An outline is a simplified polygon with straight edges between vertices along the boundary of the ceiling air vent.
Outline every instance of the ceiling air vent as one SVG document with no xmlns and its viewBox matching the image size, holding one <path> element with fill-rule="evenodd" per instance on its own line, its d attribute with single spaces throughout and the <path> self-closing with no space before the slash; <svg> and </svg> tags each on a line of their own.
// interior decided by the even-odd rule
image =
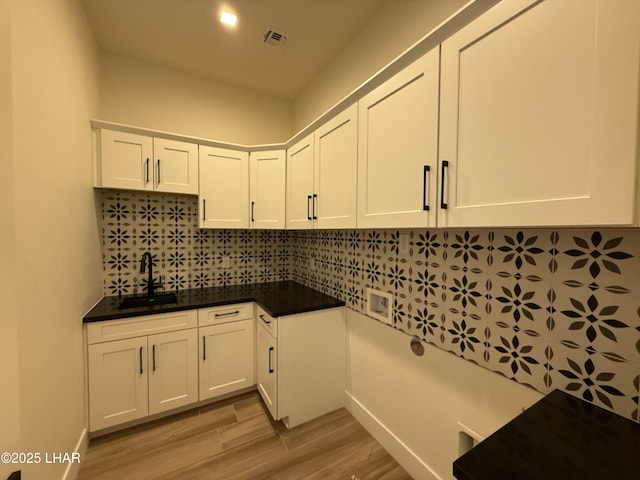
<svg viewBox="0 0 640 480">
<path fill-rule="evenodd" d="M 271 27 L 267 27 L 264 32 L 263 37 L 263 41 L 265 44 L 277 47 L 282 47 L 286 43 L 287 35 L 279 31 L 278 31 Z"/>
</svg>

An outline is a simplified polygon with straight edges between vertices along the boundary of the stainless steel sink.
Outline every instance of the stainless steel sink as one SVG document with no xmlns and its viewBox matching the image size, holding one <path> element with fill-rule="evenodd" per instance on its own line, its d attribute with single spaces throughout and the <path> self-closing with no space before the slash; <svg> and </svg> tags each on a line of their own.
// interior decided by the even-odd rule
<svg viewBox="0 0 640 480">
<path fill-rule="evenodd" d="M 177 296 L 173 293 L 165 293 L 161 294 L 158 294 L 133 297 L 126 298 L 119 304 L 118 309 L 123 309 L 145 307 L 157 305 L 162 305 L 166 304 L 177 303 Z"/>
</svg>

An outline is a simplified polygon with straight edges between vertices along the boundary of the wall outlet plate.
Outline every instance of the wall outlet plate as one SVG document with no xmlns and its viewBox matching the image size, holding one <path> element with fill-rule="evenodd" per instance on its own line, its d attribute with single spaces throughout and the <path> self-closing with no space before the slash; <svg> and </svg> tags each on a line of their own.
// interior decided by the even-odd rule
<svg viewBox="0 0 640 480">
<path fill-rule="evenodd" d="M 366 299 L 367 299 L 366 312 L 367 315 L 377 319 L 389 325 L 392 325 L 393 308 L 392 295 L 389 293 L 370 288 L 367 288 Z"/>
</svg>

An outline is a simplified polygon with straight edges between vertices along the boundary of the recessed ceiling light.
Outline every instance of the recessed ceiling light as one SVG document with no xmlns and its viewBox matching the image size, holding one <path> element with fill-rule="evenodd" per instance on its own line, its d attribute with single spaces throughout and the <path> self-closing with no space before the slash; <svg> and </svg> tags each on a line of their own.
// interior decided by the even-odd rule
<svg viewBox="0 0 640 480">
<path fill-rule="evenodd" d="M 223 10 L 220 15 L 220 22 L 227 25 L 231 26 L 235 26 L 237 22 L 237 16 L 234 14 L 230 12 Z"/>
</svg>

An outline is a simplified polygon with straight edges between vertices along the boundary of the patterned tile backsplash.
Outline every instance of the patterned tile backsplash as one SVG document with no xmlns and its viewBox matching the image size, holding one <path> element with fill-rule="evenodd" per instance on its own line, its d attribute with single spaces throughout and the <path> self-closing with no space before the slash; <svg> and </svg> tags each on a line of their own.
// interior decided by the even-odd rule
<svg viewBox="0 0 640 480">
<path fill-rule="evenodd" d="M 347 306 L 364 314 L 366 288 L 374 288 L 392 294 L 394 327 L 544 393 L 559 388 L 639 422 L 640 372 L 640 229 L 623 229 L 369 230 L 269 231 L 197 229 L 197 203 L 194 197 L 104 191 L 102 204 L 105 295 L 131 294 L 144 288 L 146 275 L 138 273 L 140 256 L 149 249 L 153 254 L 156 281 L 161 274 L 166 289 L 200 287 L 292 279 L 345 300 Z"/>
<path fill-rule="evenodd" d="M 134 192 L 104 191 L 102 201 L 102 246 L 104 270 L 104 295 L 119 295 L 145 292 L 148 275 L 139 273 L 141 255 L 148 250 L 153 255 L 154 278 L 157 283 L 161 277 L 165 289 L 170 290 L 282 280 L 289 279 L 289 260 L 287 232 L 262 230 L 205 230 L 197 228 L 197 199 L 193 197 Z"/>
</svg>

